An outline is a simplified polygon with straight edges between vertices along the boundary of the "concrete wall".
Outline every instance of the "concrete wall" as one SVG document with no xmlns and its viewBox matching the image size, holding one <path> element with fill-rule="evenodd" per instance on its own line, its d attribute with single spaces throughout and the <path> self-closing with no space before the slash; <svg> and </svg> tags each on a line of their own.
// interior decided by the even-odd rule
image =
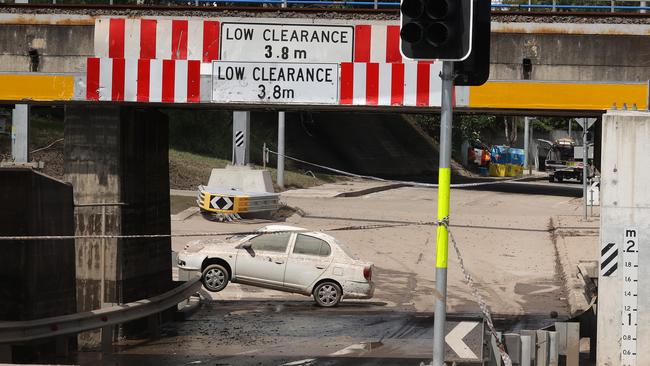
<svg viewBox="0 0 650 366">
<path fill-rule="evenodd" d="M 70 240 L 4 241 L 0 243 L 0 321 L 23 321 L 76 313 L 75 292 L 75 262 L 74 241 Z M 63 235 L 74 235 L 73 217 L 74 213 L 72 186 L 28 169 L 13 169 L 5 168 L 0 170 L 0 236 Z M 13 347 L 13 355 L 0 354 L 0 362 L 16 363 L 55 362 L 55 339 L 47 339 Z"/>
<path fill-rule="evenodd" d="M 650 69 L 650 37 L 633 35 L 604 35 L 586 34 L 580 35 L 562 34 L 493 33 L 491 39 L 491 61 L 490 78 L 494 80 L 517 80 L 529 78 L 533 80 L 574 80 L 597 81 L 648 81 Z M 529 77 L 525 77 L 523 63 L 525 58 L 529 59 L 532 65 Z"/>
<path fill-rule="evenodd" d="M 26 72 L 30 71 L 49 72 L 85 72 L 86 59 L 94 54 L 93 38 L 94 26 L 46 25 L 0 24 L 0 71 L 15 71 Z"/>
<path fill-rule="evenodd" d="M 103 207 L 79 207 L 76 214 L 76 233 L 80 235 L 119 234 L 170 234 L 168 159 L 168 122 L 165 116 L 153 110 L 149 110 L 114 106 L 65 106 L 65 136 L 64 161 L 65 179 L 73 184 L 75 191 L 75 201 L 81 204 L 102 203 L 118 203 L 123 205 Z M 125 303 L 157 295 L 171 289 L 171 240 L 167 238 L 144 239 L 106 239 L 102 251 L 102 239 L 85 239 L 76 241 L 77 295 L 79 309 L 85 311 L 102 307 L 102 261 L 104 265 L 104 304 Z M 99 343 L 99 334 L 90 332 L 80 337 L 81 346 L 93 346 Z"/>
<path fill-rule="evenodd" d="M 74 253 L 73 240 L 52 241 L 51 240 L 2 242 L 0 261 L 0 320 L 28 320 L 51 316 L 74 313 L 76 308 L 74 286 Z M 0 170 L 0 235 L 73 235 L 73 211 L 72 186 L 28 169 L 13 169 L 5 168 Z"/>
<path fill-rule="evenodd" d="M 610 111 L 603 116 L 602 125 L 601 214 L 601 246 L 604 254 L 600 261 L 602 267 L 605 262 L 605 269 L 617 262 L 617 269 L 607 276 L 601 268 L 598 285 L 598 336 L 597 365 L 619 366 L 623 364 L 650 365 L 650 287 L 646 284 L 650 276 L 650 253 L 646 244 L 650 242 L 650 192 L 647 188 L 650 175 L 648 168 L 648 146 L 650 146 L 650 112 L 634 112 Z M 628 323 L 627 313 L 632 311 L 632 324 L 638 324 L 636 339 L 636 363 L 621 362 L 622 332 L 622 323 Z M 629 261 L 634 264 L 634 256 L 638 256 L 638 269 L 637 295 L 624 293 L 635 278 L 632 273 L 633 265 L 627 266 L 623 263 Z M 632 247 L 624 240 L 627 229 L 634 229 L 637 233 L 637 246 Z M 636 301 L 638 306 L 630 306 L 635 310 L 623 311 L 623 301 Z M 619 248 L 616 256 L 609 264 L 606 260 L 612 253 L 613 248 Z M 613 243 L 614 247 L 607 250 L 608 243 Z M 630 277 L 630 281 L 626 281 L 626 277 Z"/>
</svg>

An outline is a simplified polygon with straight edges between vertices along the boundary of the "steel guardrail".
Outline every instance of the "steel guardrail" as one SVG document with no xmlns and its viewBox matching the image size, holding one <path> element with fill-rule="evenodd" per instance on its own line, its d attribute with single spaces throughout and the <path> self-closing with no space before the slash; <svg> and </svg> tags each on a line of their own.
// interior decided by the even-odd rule
<svg viewBox="0 0 650 366">
<path fill-rule="evenodd" d="M 197 276 L 169 291 L 151 298 L 91 311 L 25 321 L 0 321 L 0 344 L 12 344 L 63 335 L 73 334 L 104 327 L 123 323 L 152 315 L 173 307 L 198 291 L 201 286 L 200 277 Z"/>
</svg>

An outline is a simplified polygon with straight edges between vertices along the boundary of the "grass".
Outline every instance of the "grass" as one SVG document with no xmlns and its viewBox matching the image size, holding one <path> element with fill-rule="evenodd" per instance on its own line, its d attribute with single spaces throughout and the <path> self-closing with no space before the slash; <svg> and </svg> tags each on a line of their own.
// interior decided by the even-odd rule
<svg viewBox="0 0 650 366">
<path fill-rule="evenodd" d="M 220 150 L 206 153 L 188 152 L 186 148 L 194 148 L 207 145 L 206 141 L 200 136 L 187 133 L 187 125 L 183 125 L 184 129 L 170 131 L 170 135 L 186 133 L 185 142 L 188 146 L 177 148 L 171 147 L 169 151 L 169 166 L 170 188 L 177 189 L 196 190 L 198 185 L 207 184 L 212 168 L 223 168 L 230 164 L 230 160 L 216 158 L 207 155 L 211 154 L 221 156 L 228 155 L 223 144 L 216 143 Z M 35 150 L 49 145 L 55 141 L 64 138 L 64 126 L 62 112 L 48 107 L 32 108 L 30 119 L 30 149 Z M 313 174 L 294 168 L 291 162 L 287 162 L 285 173 L 285 188 L 305 188 L 332 182 L 344 180 L 344 178 L 338 176 L 318 173 Z M 47 149 L 32 154 L 34 160 L 45 162 L 45 173 L 57 178 L 63 178 L 63 141 L 59 141 Z M 11 158 L 11 139 L 9 135 L 0 135 L 0 160 Z M 273 182 L 276 182 L 276 168 L 267 168 L 271 173 Z M 227 137 L 209 136 L 217 141 L 225 141 Z M 219 115 L 211 116 L 215 118 L 224 116 Z M 260 165 L 253 168 L 261 169 Z M 276 191 L 280 188 L 275 185 Z M 227 138 L 231 137 L 229 132 Z"/>
<path fill-rule="evenodd" d="M 229 160 L 221 159 L 188 152 L 170 149 L 169 153 L 170 169 L 170 184 L 172 188 L 194 190 L 200 185 L 207 184 L 212 169 L 217 168 L 223 168 L 230 164 Z M 293 170 L 285 170 L 285 188 L 306 188 L 332 182 L 345 180 L 345 178 L 339 176 L 319 173 L 312 174 L 305 172 Z M 277 184 L 277 169 L 268 167 L 266 169 L 270 171 L 276 191 L 280 190 Z M 263 169 L 258 165 L 252 165 L 256 169 Z"/>
</svg>

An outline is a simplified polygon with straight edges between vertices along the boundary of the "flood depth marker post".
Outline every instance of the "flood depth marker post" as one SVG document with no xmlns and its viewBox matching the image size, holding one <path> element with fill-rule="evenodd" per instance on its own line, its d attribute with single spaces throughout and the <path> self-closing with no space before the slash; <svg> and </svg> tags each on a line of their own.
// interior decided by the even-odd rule
<svg viewBox="0 0 650 366">
<path fill-rule="evenodd" d="M 437 218 L 439 222 L 448 222 L 450 199 L 451 158 L 452 118 L 453 114 L 452 103 L 453 81 L 453 61 L 444 61 L 441 75 L 442 83 L 441 110 L 440 139 L 440 151 L 438 179 L 438 209 Z M 433 366 L 444 366 L 445 343 L 446 299 L 448 255 L 448 230 L 444 224 L 439 224 L 437 228 L 436 245 L 436 291 L 434 295 L 435 306 L 434 321 L 433 360 Z"/>
</svg>

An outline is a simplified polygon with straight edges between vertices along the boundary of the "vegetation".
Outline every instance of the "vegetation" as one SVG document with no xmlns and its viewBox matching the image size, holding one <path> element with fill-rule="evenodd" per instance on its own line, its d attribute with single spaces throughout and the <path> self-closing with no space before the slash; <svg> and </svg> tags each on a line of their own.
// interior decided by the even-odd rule
<svg viewBox="0 0 650 366">
<path fill-rule="evenodd" d="M 207 184 L 212 169 L 217 168 L 223 168 L 229 164 L 231 160 L 221 159 L 185 151 L 180 151 L 172 148 L 169 152 L 170 170 L 170 185 L 172 188 L 192 190 L 196 189 L 198 185 L 203 185 Z M 299 171 L 285 171 L 285 188 L 306 188 L 331 182 L 340 181 L 346 179 L 339 176 L 324 174 L 316 174 L 308 172 L 303 173 Z M 277 169 L 266 167 L 270 171 L 274 182 L 276 181 L 277 173 Z M 254 168 L 261 168 L 263 167 L 254 164 Z"/>
</svg>

